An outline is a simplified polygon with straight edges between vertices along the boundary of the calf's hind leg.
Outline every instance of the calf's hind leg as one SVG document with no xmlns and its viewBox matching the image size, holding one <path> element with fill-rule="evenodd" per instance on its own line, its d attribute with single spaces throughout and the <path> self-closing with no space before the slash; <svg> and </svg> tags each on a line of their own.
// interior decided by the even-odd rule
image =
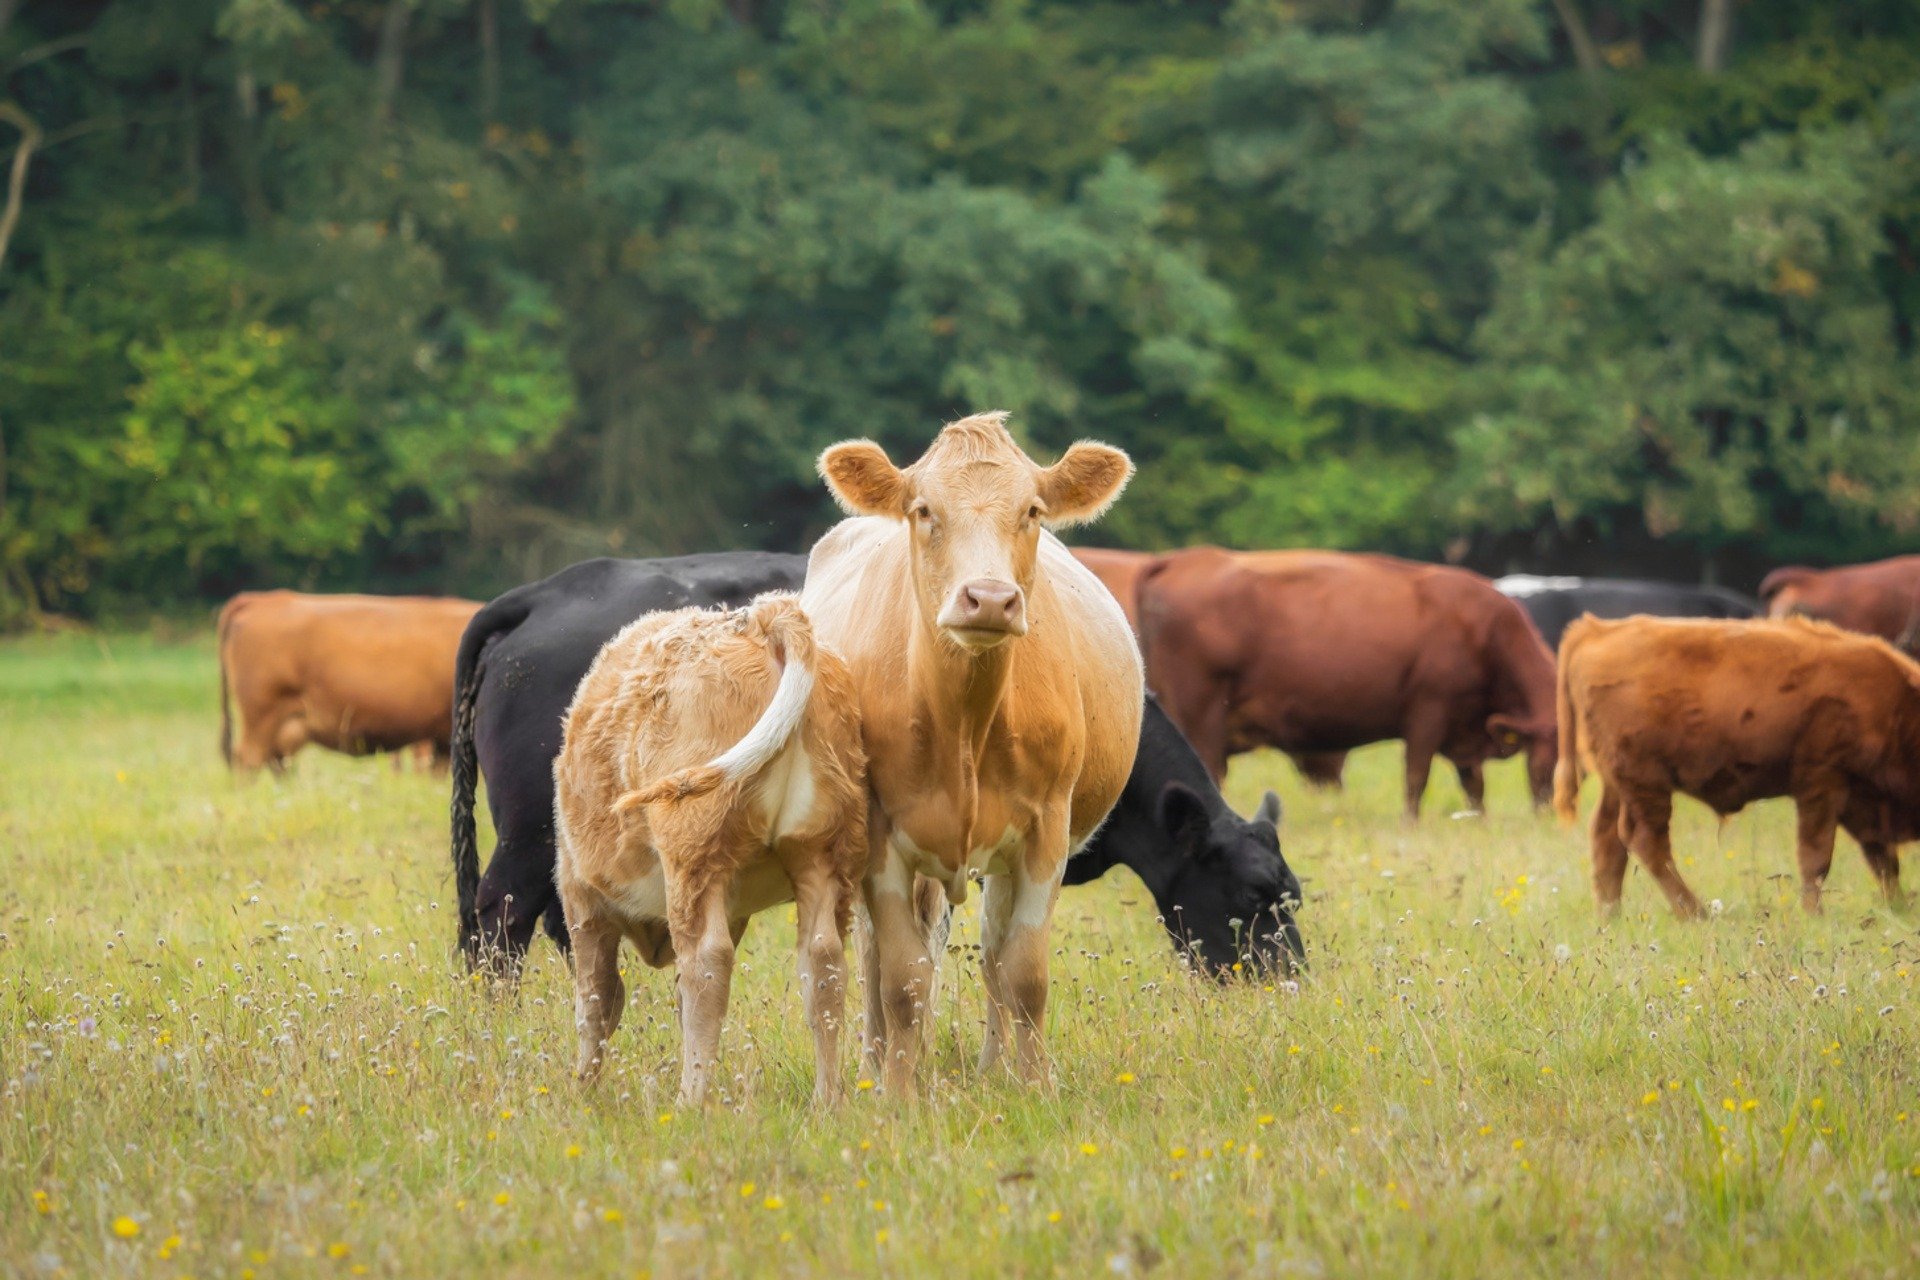
<svg viewBox="0 0 1920 1280">
<path fill-rule="evenodd" d="M 792 876 L 796 888 L 797 953 L 799 977 L 806 1018 L 814 1040 L 816 1075 L 812 1102 L 821 1108 L 837 1103 L 842 1095 L 839 1061 L 839 1038 L 845 1003 L 844 923 L 848 909 L 846 896 L 837 879 L 816 869 L 812 874 L 797 869 Z"/>
<path fill-rule="evenodd" d="M 1650 793 L 1643 796 L 1624 799 L 1625 820 L 1623 827 L 1630 847 L 1665 893 L 1675 914 L 1684 919 L 1698 919 L 1705 914 L 1700 902 L 1679 874 L 1673 862 L 1670 839 L 1671 795 Z"/>
<path fill-rule="evenodd" d="M 723 883 L 703 884 L 689 900 L 680 900 L 673 877 L 668 878 L 668 913 L 672 940 L 679 967 L 678 982 L 682 1045 L 681 1102 L 692 1106 L 705 1103 L 715 1069 L 721 1032 L 729 999 L 736 944 L 726 909 L 727 888 Z"/>
<path fill-rule="evenodd" d="M 1797 832 L 1796 853 L 1802 880 L 1802 906 L 1808 913 L 1818 913 L 1821 908 L 1822 887 L 1831 865 L 1840 804 L 1820 794 L 1797 801 Z"/>
<path fill-rule="evenodd" d="M 578 1036 L 577 1077 L 584 1084 L 593 1084 L 601 1071 L 608 1042 L 619 1023 L 624 1005 L 624 985 L 618 971 L 618 950 L 622 933 L 611 920 L 581 911 L 570 926 L 576 991 L 575 1019 Z"/>
<path fill-rule="evenodd" d="M 1591 818 L 1592 877 L 1596 900 L 1603 914 L 1609 917 L 1617 915 L 1621 902 L 1624 878 L 1629 859 L 1629 851 L 1621 833 L 1621 808 L 1615 793 L 1603 784 L 1598 804 Z"/>
</svg>

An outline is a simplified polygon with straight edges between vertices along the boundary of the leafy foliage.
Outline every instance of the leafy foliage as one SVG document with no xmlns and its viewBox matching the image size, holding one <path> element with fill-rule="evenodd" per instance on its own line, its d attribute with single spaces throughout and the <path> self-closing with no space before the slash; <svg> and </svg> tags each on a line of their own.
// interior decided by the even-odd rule
<svg viewBox="0 0 1920 1280">
<path fill-rule="evenodd" d="M 752 0 L 82 0 L 0 6 L 0 171 L 20 166 L 20 197 L 0 207 L 0 622 L 48 609 L 87 613 L 277 582 L 497 587 L 586 553 L 800 545 L 831 517 L 810 460 L 832 438 L 873 434 L 908 454 L 946 416 L 1006 407 L 1041 452 L 1092 433 L 1131 449 L 1143 476 L 1097 536 L 1139 545 L 1312 543 L 1466 555 L 1488 568 L 1586 536 L 1673 568 L 1885 553 L 1908 545 L 1920 509 L 1905 431 L 1920 264 L 1920 16 L 1899 3 L 1741 5 L 1723 67 L 1697 48 L 1698 7 L 1653 0 L 1253 0 L 1071 5 L 1055 0 L 861 0 L 825 7 Z"/>
</svg>

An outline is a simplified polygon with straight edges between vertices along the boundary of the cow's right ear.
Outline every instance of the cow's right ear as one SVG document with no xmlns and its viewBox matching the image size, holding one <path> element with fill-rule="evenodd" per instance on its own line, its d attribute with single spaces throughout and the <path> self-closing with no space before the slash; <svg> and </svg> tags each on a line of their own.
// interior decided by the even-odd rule
<svg viewBox="0 0 1920 1280">
<path fill-rule="evenodd" d="M 877 443 L 862 439 L 838 443 L 824 451 L 818 460 L 818 469 L 839 505 L 850 514 L 904 518 L 905 479 Z"/>
</svg>

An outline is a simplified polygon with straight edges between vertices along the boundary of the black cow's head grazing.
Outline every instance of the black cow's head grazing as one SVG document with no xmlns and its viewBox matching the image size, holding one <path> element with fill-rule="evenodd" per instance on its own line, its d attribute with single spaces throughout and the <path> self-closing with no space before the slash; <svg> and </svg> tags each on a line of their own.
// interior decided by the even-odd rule
<svg viewBox="0 0 1920 1280">
<path fill-rule="evenodd" d="M 1157 897 L 1165 926 L 1176 942 L 1209 974 L 1224 978 L 1236 972 L 1291 973 L 1304 968 L 1304 949 L 1293 915 L 1302 901 L 1300 884 L 1281 852 L 1278 834 L 1281 811 L 1279 797 L 1269 790 L 1253 819 L 1245 820 L 1224 805 L 1210 806 L 1194 789 L 1179 781 L 1167 781 L 1156 803 L 1156 822 L 1172 848 L 1171 873 Z"/>
</svg>

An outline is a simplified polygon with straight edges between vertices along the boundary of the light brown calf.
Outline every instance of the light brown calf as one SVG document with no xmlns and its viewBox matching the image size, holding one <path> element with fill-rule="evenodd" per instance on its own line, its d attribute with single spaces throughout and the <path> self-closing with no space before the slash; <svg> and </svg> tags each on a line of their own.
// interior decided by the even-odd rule
<svg viewBox="0 0 1920 1280">
<path fill-rule="evenodd" d="M 1798 810 L 1798 858 L 1806 909 L 1818 910 L 1838 825 L 1854 836 L 1889 900 L 1899 898 L 1898 844 L 1920 835 L 1920 667 L 1882 641 L 1806 620 L 1736 622 L 1641 618 L 1612 621 L 1583 617 L 1566 629 L 1560 650 L 1557 697 L 1560 750 L 1555 782 L 1555 810 L 1572 822 L 1583 768 L 1591 768 L 1603 782 L 1591 829 L 1594 888 L 1603 912 L 1617 910 L 1630 851 L 1639 858 L 1683 918 L 1702 915 L 1700 902 L 1674 868 L 1669 833 L 1672 795 L 1684 791 L 1726 816 L 1761 798 L 1791 796 Z"/>
<path fill-rule="evenodd" d="M 557 882 L 574 948 L 579 1078 L 592 1082 L 624 1006 L 617 956 L 621 936 L 631 938 L 646 963 L 659 968 L 678 958 L 683 1102 L 699 1103 L 709 1090 L 729 993 L 734 950 L 750 916 L 775 904 L 796 901 L 800 982 L 816 1051 L 816 1104 L 838 1098 L 838 1038 L 844 1003 L 844 942 L 854 889 L 866 865 L 867 792 L 855 690 L 843 662 L 815 644 L 812 628 L 793 596 L 778 593 L 735 612 L 688 609 L 645 616 L 609 641 L 580 685 L 565 720 L 564 741 L 555 765 Z"/>
</svg>

